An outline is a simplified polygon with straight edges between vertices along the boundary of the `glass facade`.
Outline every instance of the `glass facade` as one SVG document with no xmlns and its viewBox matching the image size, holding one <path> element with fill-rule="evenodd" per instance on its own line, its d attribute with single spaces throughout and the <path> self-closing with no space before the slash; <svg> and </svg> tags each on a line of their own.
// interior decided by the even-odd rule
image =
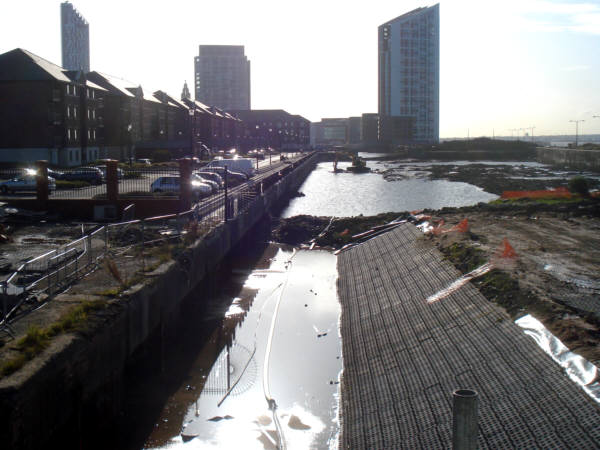
<svg viewBox="0 0 600 450">
<path fill-rule="evenodd" d="M 407 140 L 416 143 L 437 143 L 439 139 L 439 4 L 429 7 L 416 9 L 384 24 L 379 27 L 379 117 L 401 117 L 414 124 Z"/>
<path fill-rule="evenodd" d="M 62 67 L 68 70 L 81 70 L 87 73 L 90 69 L 89 32 L 89 24 L 69 2 L 61 3 L 61 30 L 62 52 Z"/>
</svg>

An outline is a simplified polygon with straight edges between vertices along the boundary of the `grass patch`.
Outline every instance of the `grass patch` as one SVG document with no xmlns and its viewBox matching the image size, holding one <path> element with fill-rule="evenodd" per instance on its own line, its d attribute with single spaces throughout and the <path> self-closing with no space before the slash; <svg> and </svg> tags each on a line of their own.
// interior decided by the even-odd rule
<svg viewBox="0 0 600 450">
<path fill-rule="evenodd" d="M 486 259 L 485 254 L 481 249 L 460 243 L 455 243 L 447 247 L 440 249 L 446 259 L 453 263 L 455 267 L 463 273 L 467 273 L 487 262 Z"/>
<path fill-rule="evenodd" d="M 109 288 L 102 291 L 97 294 L 97 295 L 109 297 L 115 297 L 123 290 L 119 287 L 112 287 L 114 288 Z"/>
<path fill-rule="evenodd" d="M 519 317 L 524 311 L 535 312 L 546 314 L 550 313 L 551 305 L 540 301 L 533 293 L 521 290 L 518 281 L 514 279 L 507 273 L 498 269 L 494 269 L 486 274 L 471 281 L 488 300 L 492 301 L 502 306 L 513 319 Z M 481 249 L 461 243 L 455 243 L 447 247 L 441 247 L 440 250 L 446 259 L 453 263 L 456 268 L 463 273 L 467 273 L 486 263 L 487 259 L 485 254 Z"/>
<path fill-rule="evenodd" d="M 50 345 L 52 338 L 61 334 L 69 332 L 85 330 L 88 320 L 90 312 L 104 308 L 107 304 L 103 301 L 85 301 L 80 304 L 72 307 L 63 314 L 58 321 L 45 328 L 34 325 L 30 326 L 25 336 L 18 340 L 16 344 L 16 350 L 20 353 L 4 362 L 0 365 L 0 376 L 7 376 L 19 370 L 25 363 L 41 353 Z"/>
<path fill-rule="evenodd" d="M 570 204 L 577 203 L 583 201 L 582 197 L 574 196 L 570 198 L 536 198 L 536 199 L 525 197 L 521 198 L 509 199 L 498 199 L 490 201 L 489 204 L 494 205 L 510 204 L 517 205 L 531 205 L 540 204 L 551 205 Z"/>
</svg>

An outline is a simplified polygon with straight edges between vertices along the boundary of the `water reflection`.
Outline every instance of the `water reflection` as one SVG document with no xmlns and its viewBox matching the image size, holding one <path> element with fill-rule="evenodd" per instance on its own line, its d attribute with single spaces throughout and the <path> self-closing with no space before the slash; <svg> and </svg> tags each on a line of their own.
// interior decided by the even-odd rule
<svg viewBox="0 0 600 450">
<path fill-rule="evenodd" d="M 287 448 L 333 448 L 337 446 L 338 425 L 337 420 L 339 377 L 341 369 L 341 345 L 338 331 L 340 310 L 335 285 L 337 275 L 335 256 L 327 252 L 307 251 L 292 252 L 272 245 L 268 251 L 274 254 L 268 267 L 250 271 L 239 269 L 234 272 L 236 277 L 246 277 L 242 290 L 229 305 L 215 304 L 208 313 L 207 321 L 215 314 L 221 314 L 221 323 L 210 336 L 188 374 L 186 381 L 167 401 L 160 421 L 145 443 L 147 448 L 246 448 L 270 449 L 284 440 Z M 271 351 L 266 370 L 265 363 L 268 336 L 273 322 L 276 303 L 282 298 L 274 326 Z M 268 389 L 277 405 L 276 411 L 270 410 L 263 384 L 268 378 Z M 270 375 L 265 379 L 265 369 Z"/>
<path fill-rule="evenodd" d="M 386 181 L 380 174 L 374 173 L 355 174 L 349 173 L 333 173 L 332 163 L 320 163 L 299 189 L 306 196 L 294 198 L 282 213 L 282 217 L 290 217 L 301 214 L 324 216 L 356 216 L 362 214 L 367 216 L 392 211 L 408 211 L 426 208 L 438 209 L 448 205 L 456 207 L 471 205 L 481 202 L 487 202 L 498 197 L 484 191 L 480 188 L 466 183 L 443 180 L 429 180 L 408 172 L 405 178 L 394 181 Z M 366 164 L 373 169 L 378 168 L 384 169 L 389 163 L 382 164 L 375 161 L 370 161 Z M 344 169 L 349 166 L 350 162 L 339 162 L 337 168 Z"/>
</svg>

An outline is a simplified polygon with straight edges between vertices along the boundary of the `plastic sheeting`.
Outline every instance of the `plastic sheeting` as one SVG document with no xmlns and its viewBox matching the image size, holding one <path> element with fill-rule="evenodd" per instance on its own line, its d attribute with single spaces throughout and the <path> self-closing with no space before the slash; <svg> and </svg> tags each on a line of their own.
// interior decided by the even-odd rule
<svg viewBox="0 0 600 450">
<path fill-rule="evenodd" d="M 553 358 L 556 362 L 562 366 L 570 378 L 582 387 L 585 392 L 597 402 L 600 403 L 600 384 L 598 381 L 599 373 L 597 367 L 582 357 L 571 352 L 562 342 L 546 329 L 544 325 L 529 314 L 515 321 L 516 324 L 522 328 L 526 334 L 532 337 L 541 348 Z"/>
</svg>

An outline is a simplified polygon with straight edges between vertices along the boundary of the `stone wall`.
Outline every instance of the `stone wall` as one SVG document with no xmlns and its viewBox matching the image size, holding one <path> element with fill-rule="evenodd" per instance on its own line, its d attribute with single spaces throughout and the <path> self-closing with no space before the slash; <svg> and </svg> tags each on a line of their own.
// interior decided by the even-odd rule
<svg viewBox="0 0 600 450">
<path fill-rule="evenodd" d="M 95 322 L 94 332 L 84 336 L 79 334 L 62 335 L 54 341 L 49 349 L 29 363 L 35 370 L 21 371 L 0 380 L 0 432 L 3 447 L 14 449 L 29 449 L 40 448 L 51 442 L 61 442 L 69 448 L 61 436 L 67 436 L 71 439 L 88 439 L 119 416 L 124 396 L 124 370 L 134 359 L 136 353 L 150 342 L 153 350 L 162 359 L 169 341 L 165 337 L 175 331 L 184 298 L 212 273 L 232 249 L 262 217 L 276 207 L 300 186 L 319 160 L 319 155 L 311 155 L 299 164 L 288 174 L 268 189 L 243 213 L 212 231 L 210 235 L 186 249 L 176 260 L 169 261 L 156 269 L 148 280 L 125 291 Z"/>
<path fill-rule="evenodd" d="M 561 167 L 582 170 L 600 171 L 600 150 L 564 149 L 566 148 L 537 147 L 537 158 L 539 162 Z"/>
</svg>

